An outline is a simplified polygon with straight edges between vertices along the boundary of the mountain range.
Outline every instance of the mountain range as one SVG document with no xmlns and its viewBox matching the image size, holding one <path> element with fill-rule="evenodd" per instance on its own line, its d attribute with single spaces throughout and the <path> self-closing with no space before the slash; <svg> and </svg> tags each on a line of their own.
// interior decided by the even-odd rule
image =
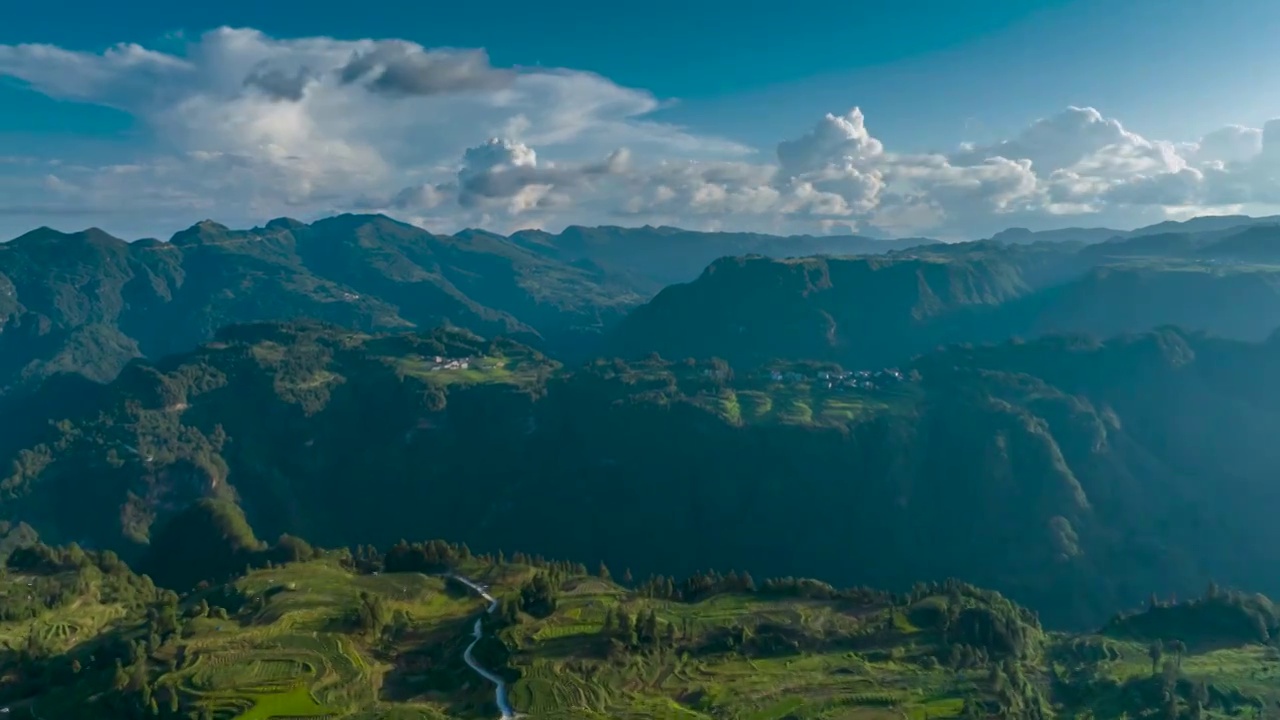
<svg viewBox="0 0 1280 720">
<path fill-rule="evenodd" d="M 42 228 L 0 246 L 0 414 L 25 420 L 0 428 L 0 518 L 22 532 L 140 557 L 157 529 L 202 497 L 231 501 L 268 534 L 297 533 L 328 545 L 394 541 L 428 518 L 441 535 L 568 556 L 582 545 L 632 567 L 694 572 L 684 547 L 697 545 L 705 562 L 775 574 L 795 572 L 890 587 L 951 575 L 996 588 L 1062 622 L 1092 622 L 1154 589 L 1190 591 L 1212 578 L 1275 592 L 1267 580 L 1250 574 L 1269 544 L 1264 520 L 1236 522 L 1268 506 L 1269 434 L 1278 425 L 1266 392 L 1280 375 L 1273 330 L 1280 325 L 1280 227 L 1269 219 L 1205 218 L 1122 233 L 1098 230 L 1049 233 L 1042 241 L 943 243 L 686 232 L 669 228 L 571 228 L 557 235 L 528 231 L 506 237 L 475 230 L 442 237 L 382 216 L 345 215 L 309 224 L 283 219 L 244 232 L 203 221 L 166 241 L 122 241 L 95 230 L 68 235 Z M 854 554 L 837 563 L 813 547 L 874 547 L 894 560 L 878 564 Z M 638 550 L 634 539 L 666 523 L 669 540 Z M 481 484 L 503 489 L 501 503 L 470 491 Z M 658 287 L 688 270 L 690 281 Z M 791 540 L 761 547 L 764 536 Z"/>
<path fill-rule="evenodd" d="M 996 342 L 1013 337 L 1031 338 L 1048 333 L 1086 333 L 1104 337 L 1172 325 L 1238 339 L 1261 340 L 1280 324 L 1280 225 L 1258 225 L 1225 233 L 1148 235 L 1088 245 L 1067 242 L 1008 245 L 991 241 L 921 247 L 877 256 L 778 258 L 755 256 L 718 259 L 695 281 L 669 286 L 625 317 L 607 339 L 607 352 L 628 357 L 654 351 L 671 358 L 721 356 L 735 364 L 757 364 L 773 358 L 828 360 L 851 366 L 897 364 L 941 345 L 966 342 Z"/>
<path fill-rule="evenodd" d="M 824 238 L 688 232 L 670 228 L 569 228 L 557 236 L 529 230 L 506 237 L 474 229 L 443 237 L 381 216 L 344 215 L 309 224 L 283 218 L 250 230 L 232 230 L 211 221 L 201 222 L 163 242 L 147 239 L 129 243 L 96 229 L 68 234 L 42 228 L 0 245 L 0 389 L 28 386 L 58 372 L 77 372 L 97 381 L 111 379 L 131 358 L 191 350 L 225 324 L 310 317 L 364 330 L 453 325 L 488 334 L 505 334 L 565 357 L 586 358 L 598 347 L 601 334 L 672 279 L 690 279 L 717 256 L 745 252 L 875 252 L 912 245 L 914 240 L 892 242 L 853 237 Z"/>
<path fill-rule="evenodd" d="M 1232 262 L 1267 262 L 1273 225 L 1268 218 L 1209 217 L 1133 230 L 1005 231 L 989 241 L 948 246 L 926 239 L 879 240 L 857 236 L 787 237 L 740 233 L 699 233 L 670 228 L 571 227 L 558 234 L 524 230 L 507 237 L 477 230 L 442 236 L 380 216 L 343 215 L 309 224 L 283 218 L 250 230 L 233 230 L 206 220 L 169 239 L 126 242 L 94 229 L 67 235 L 44 227 L 0 245 L 0 391 L 29 388 L 53 374 L 72 372 L 100 382 L 114 377 L 129 360 L 191 350 L 225 324 L 310 318 L 366 331 L 453 325 L 486 335 L 504 334 L 572 363 L 603 353 L 723 354 L 738 360 L 808 353 L 850 362 L 899 361 L 941 342 L 994 339 L 1055 329 L 1115 333 L 1171 322 L 1241 337 L 1256 337 L 1273 324 L 1271 272 L 1223 279 L 1226 267 L 1194 277 L 1168 264 L 1177 260 L 1203 270 L 1218 246 Z M 879 350 L 865 356 L 855 349 L 870 331 Z M 1144 308 L 1131 299 L 1150 292 L 1166 296 Z M 1165 305 L 1203 296 L 1209 299 L 1197 307 Z M 1244 243 L 1240 252 L 1218 242 Z M 1242 303 L 1258 309 L 1244 317 Z"/>
<path fill-rule="evenodd" d="M 246 231 L 203 221 L 164 242 L 39 229 L 0 246 L 0 448 L 0 706 L 19 717 L 437 720 L 518 712 L 532 718 L 685 718 L 1238 717 L 1277 706 L 1274 638 L 1280 631 L 1276 581 L 1280 390 L 1280 218 L 1210 217 L 1134 230 L 1009 231 L 975 242 L 707 233 L 652 227 L 439 235 L 381 216 L 345 215 L 308 224 L 283 218 Z M 410 545 L 425 532 L 450 539 Z"/>
</svg>

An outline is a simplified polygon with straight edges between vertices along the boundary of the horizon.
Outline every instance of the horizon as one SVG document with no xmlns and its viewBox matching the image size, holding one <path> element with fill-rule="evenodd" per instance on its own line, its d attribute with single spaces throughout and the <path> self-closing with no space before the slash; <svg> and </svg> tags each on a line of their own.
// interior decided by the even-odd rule
<svg viewBox="0 0 1280 720">
<path fill-rule="evenodd" d="M 1053 227 L 1037 230 L 1020 227 L 1007 227 L 988 236 L 957 239 L 944 239 L 923 235 L 881 236 L 861 234 L 856 232 L 824 235 L 799 233 L 786 234 L 752 231 L 720 230 L 701 230 L 671 225 L 585 225 L 573 222 L 554 232 L 541 228 L 521 228 L 504 234 L 481 227 L 464 227 L 451 232 L 440 232 L 431 230 L 382 212 L 349 212 L 326 215 L 307 220 L 281 215 L 246 226 L 227 225 L 214 218 L 203 218 L 164 234 L 141 237 L 124 237 L 106 228 L 91 226 L 73 230 L 66 230 L 47 225 L 32 228 L 10 237 L 0 238 L 0 245 L 7 244 L 44 230 L 67 236 L 96 231 L 128 243 L 151 240 L 168 243 L 177 234 L 205 223 L 212 223 L 233 231 L 244 231 L 264 229 L 272 223 L 284 220 L 300 222 L 307 225 L 343 215 L 382 217 L 419 228 L 440 236 L 455 236 L 470 231 L 488 232 L 505 238 L 520 232 L 544 232 L 556 236 L 573 227 L 615 229 L 633 231 L 651 228 L 656 230 L 667 229 L 698 233 L 751 233 L 779 238 L 802 237 L 856 237 L 885 242 L 918 239 L 950 244 L 991 240 L 1004 233 L 1026 231 L 1036 234 L 1078 231 L 1085 233 L 1109 232 L 1130 233 L 1173 222 L 1179 225 L 1209 218 L 1230 217 L 1239 218 L 1243 221 L 1240 227 L 1273 219 L 1280 225 L 1280 217 L 1230 214 L 1199 215 L 1181 220 L 1166 220 L 1134 227 L 1076 226 Z"/>
<path fill-rule="evenodd" d="M 75 218 L 129 237 L 155 237 L 193 217 L 214 217 L 236 228 L 286 214 L 308 221 L 344 212 L 378 212 L 441 234 L 479 226 L 503 234 L 534 227 L 556 232 L 569 225 L 674 226 L 693 230 L 962 240 L 990 236 L 1003 229 L 1133 228 L 1200 215 L 1280 213 L 1280 102 L 1256 93 L 1257 80 L 1277 70 L 1265 29 L 1280 21 L 1280 7 L 1254 0 L 1225 0 L 1209 14 L 1191 0 L 1112 6 L 1097 0 L 953 3 L 931 0 L 909 12 L 860 4 L 846 21 L 814 21 L 850 12 L 830 1 L 733 15 L 679 6 L 721 28 L 706 34 L 656 11 L 601 10 L 576 0 L 537 10 L 501 1 L 481 11 L 401 9 L 395 17 L 288 11 L 287 2 L 266 8 L 235 0 L 205 10 L 144 1 L 114 14 L 71 0 L 85 23 L 66 27 L 65 8 L 23 7 L 0 31 L 0 102 L 12 110 L 0 121 L 0 238 L 42 225 L 66 226 Z M 1158 71 L 1134 59 L 1179 49 Z M 923 9 L 938 21 L 925 26 L 917 20 Z"/>
</svg>

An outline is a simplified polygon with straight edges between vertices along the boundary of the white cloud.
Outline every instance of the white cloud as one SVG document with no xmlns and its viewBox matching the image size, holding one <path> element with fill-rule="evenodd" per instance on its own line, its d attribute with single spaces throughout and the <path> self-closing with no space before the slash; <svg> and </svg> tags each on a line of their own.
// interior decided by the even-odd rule
<svg viewBox="0 0 1280 720">
<path fill-rule="evenodd" d="M 1206 134 L 1199 142 L 1186 148 L 1186 155 L 1195 161 L 1229 163 L 1246 161 L 1261 153 L 1263 146 L 1263 134 L 1261 129 L 1244 127 L 1239 125 L 1231 125 Z"/>
<path fill-rule="evenodd" d="M 430 49 L 399 40 L 274 39 L 254 30 L 222 28 L 193 39 L 176 55 L 124 43 L 97 55 L 42 45 L 0 46 L 0 74 L 15 77 L 51 97 L 111 106 L 134 116 L 147 133 L 115 163 L 91 162 L 75 157 L 4 157 L 0 166 L 0 232 L 40 223 L 76 226 L 87 221 L 124 233 L 163 234 L 208 216 L 230 224 L 256 223 L 281 214 L 309 217 L 344 210 L 384 211 L 441 231 L 477 225 L 500 231 L 535 225 L 552 229 L 571 223 L 665 223 L 690 227 L 805 232 L 864 230 L 955 237 L 983 236 L 1007 226 L 1130 225 L 1199 212 L 1280 206 L 1280 120 L 1259 128 L 1228 126 L 1191 143 L 1148 139 L 1092 108 L 1071 107 L 1036 121 L 1010 139 L 984 146 L 962 145 L 950 153 L 904 154 L 883 146 L 859 108 L 819 118 L 812 128 L 763 152 L 648 119 L 661 102 L 646 92 L 620 86 L 599 75 L 568 69 L 497 68 L 480 49 Z"/>
</svg>

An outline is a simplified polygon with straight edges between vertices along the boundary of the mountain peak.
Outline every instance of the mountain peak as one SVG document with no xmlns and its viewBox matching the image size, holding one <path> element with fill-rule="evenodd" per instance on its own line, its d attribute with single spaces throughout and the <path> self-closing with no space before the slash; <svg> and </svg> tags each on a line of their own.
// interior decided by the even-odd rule
<svg viewBox="0 0 1280 720">
<path fill-rule="evenodd" d="M 47 226 L 42 226 L 25 233 L 10 241 L 16 244 L 26 243 L 47 242 L 61 239 L 67 236 L 67 234 Z"/>
<path fill-rule="evenodd" d="M 28 232 L 10 241 L 16 245 L 75 241 L 92 243 L 123 244 L 126 242 L 96 227 L 92 227 L 75 233 L 65 233 L 46 226 L 43 226 Z"/>
<path fill-rule="evenodd" d="M 1011 227 L 996 233 L 990 238 L 993 240 L 1000 240 L 1014 238 L 1022 238 L 1033 234 L 1030 229 L 1023 227 Z"/>
<path fill-rule="evenodd" d="M 230 232 L 229 228 L 209 219 L 205 219 L 177 233 L 171 238 L 170 243 L 177 246 L 191 246 L 204 244 L 225 238 Z"/>
<path fill-rule="evenodd" d="M 306 224 L 298 220 L 287 217 L 279 217 L 266 222 L 265 229 L 279 231 L 294 231 L 306 227 Z"/>
</svg>

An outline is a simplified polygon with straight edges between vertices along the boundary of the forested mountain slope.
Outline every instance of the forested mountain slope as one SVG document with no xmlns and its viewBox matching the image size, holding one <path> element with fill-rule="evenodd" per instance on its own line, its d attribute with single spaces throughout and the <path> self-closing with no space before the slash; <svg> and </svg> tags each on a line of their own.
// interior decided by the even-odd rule
<svg viewBox="0 0 1280 720">
<path fill-rule="evenodd" d="M 749 233 L 700 233 L 671 228 L 570 227 L 556 234 L 526 229 L 507 237 L 476 229 L 440 236 L 380 215 L 343 215 L 306 224 L 283 217 L 251 230 L 233 230 L 205 220 L 168 240 L 127 243 L 96 229 L 67 235 L 44 227 L 0 245 L 0 390 L 28 389 L 60 371 L 100 381 L 112 379 L 129 359 L 189 351 L 228 323 L 314 319 L 361 331 L 451 325 L 488 335 L 507 334 L 561 359 L 577 362 L 600 353 L 724 356 L 740 364 L 775 357 L 832 359 L 849 363 L 897 363 L 944 342 L 979 342 L 1067 329 L 1100 333 L 1147 330 L 1166 322 L 1241 337 L 1259 337 L 1277 324 L 1275 228 L 1266 218 L 1204 218 L 1124 232 L 1103 229 L 999 233 L 994 241 L 945 245 L 921 238 L 878 240 L 858 236 L 782 237 Z M 614 327 L 637 305 L 638 311 L 615 332 Z"/>
<path fill-rule="evenodd" d="M 1157 235 L 1086 246 L 1075 244 L 1005 245 L 991 242 L 923 247 L 876 257 L 813 257 L 789 260 L 761 257 L 726 258 L 711 265 L 696 281 L 671 286 L 629 314 L 610 335 L 609 352 L 635 358 L 654 351 L 670 357 L 722 357 L 737 365 L 754 365 L 772 358 L 817 359 L 856 365 L 898 364 L 943 344 L 1029 338 L 1049 333 L 1077 332 L 1106 336 L 1172 325 L 1237 339 L 1260 340 L 1280 325 L 1280 265 L 1268 264 L 1269 252 L 1280 258 L 1280 237 L 1273 226 L 1261 225 L 1216 239 L 1174 234 Z"/>
<path fill-rule="evenodd" d="M 29 418 L 52 421 L 39 437 L 24 438 L 4 487 L 3 516 L 28 522 L 50 541 L 82 540 L 136 557 L 175 514 L 199 497 L 237 502 L 266 538 L 290 531 L 322 544 L 391 543 L 425 524 L 478 548 L 518 547 L 561 557 L 585 546 L 611 563 L 641 571 L 692 572 L 702 566 L 735 567 L 756 573 L 822 575 L 842 583 L 896 587 L 953 576 L 999 589 L 1058 623 L 1091 622 L 1158 592 L 1193 593 L 1211 580 L 1275 593 L 1280 533 L 1271 517 L 1280 492 L 1273 479 L 1280 455 L 1273 438 L 1280 425 L 1280 343 L 1217 340 L 1170 329 L 1102 342 L 1061 337 L 931 353 L 895 372 L 846 373 L 834 365 L 782 363 L 738 374 L 722 362 L 600 361 L 568 373 L 520 344 L 440 331 L 425 335 L 370 335 L 313 325 L 257 325 L 226 329 L 215 344 L 156 365 L 138 363 L 78 406 L 32 404 Z"/>
<path fill-rule="evenodd" d="M 149 240 L 128 243 L 96 230 L 66 235 L 44 228 L 0 245 L 0 388 L 33 383 L 56 372 L 76 372 L 96 380 L 109 380 L 134 356 L 158 357 L 192 349 L 224 325 L 267 320 L 316 319 L 359 330 L 455 325 L 488 334 L 509 334 L 546 349 L 572 354 L 586 351 L 603 328 L 642 299 L 628 283 L 593 267 L 563 263 L 486 232 L 442 237 L 382 216 L 342 215 L 308 225 L 284 218 L 252 230 L 238 231 L 207 221 L 180 232 L 166 243 Z"/>
</svg>

